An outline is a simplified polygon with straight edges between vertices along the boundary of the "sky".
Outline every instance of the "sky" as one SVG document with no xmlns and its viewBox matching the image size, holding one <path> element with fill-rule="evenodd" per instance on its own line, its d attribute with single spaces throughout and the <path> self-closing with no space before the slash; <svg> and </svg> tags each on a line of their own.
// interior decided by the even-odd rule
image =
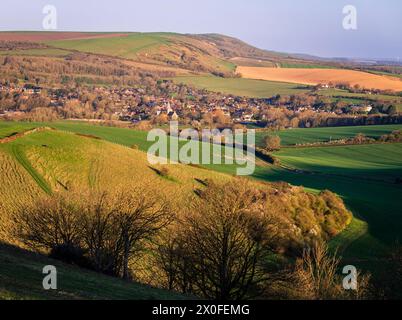
<svg viewBox="0 0 402 320">
<path fill-rule="evenodd" d="M 42 11 L 45 5 L 53 5 L 57 10 L 57 31 L 116 31 L 202 33 L 220 33 L 238 38 L 260 48 L 284 52 L 312 54 L 324 57 L 346 57 L 402 59 L 402 0 L 230 0 L 77 0 L 2 0 L 0 12 L 0 31 L 17 30 L 43 30 L 42 23 L 45 16 Z M 357 30 L 346 30 L 343 26 L 344 15 L 343 8 L 347 5 L 353 5 L 356 9 Z"/>
</svg>

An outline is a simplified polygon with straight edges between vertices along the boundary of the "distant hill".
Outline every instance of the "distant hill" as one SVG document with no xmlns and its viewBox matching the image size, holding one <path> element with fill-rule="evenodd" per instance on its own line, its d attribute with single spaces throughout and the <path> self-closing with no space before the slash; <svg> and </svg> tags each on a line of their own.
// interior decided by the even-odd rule
<svg viewBox="0 0 402 320">
<path fill-rule="evenodd" d="M 29 41 L 47 45 L 50 48 L 40 48 L 45 56 L 51 48 L 54 55 L 54 50 L 61 49 L 66 53 L 78 51 L 109 56 L 119 57 L 141 63 L 141 67 L 155 66 L 175 68 L 180 74 L 185 70 L 198 73 L 212 73 L 216 75 L 227 76 L 233 74 L 237 65 L 262 66 L 274 66 L 278 67 L 290 65 L 306 65 L 313 64 L 324 65 L 330 63 L 317 60 L 303 59 L 287 54 L 259 49 L 233 37 L 217 34 L 202 34 L 152 33 L 96 33 L 74 32 L 0 32 L 0 41 Z"/>
</svg>

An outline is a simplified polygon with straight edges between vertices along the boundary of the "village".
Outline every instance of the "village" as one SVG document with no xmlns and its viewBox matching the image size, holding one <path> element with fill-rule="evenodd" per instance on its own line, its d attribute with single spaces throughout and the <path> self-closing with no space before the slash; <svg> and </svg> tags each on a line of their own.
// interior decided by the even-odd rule
<svg viewBox="0 0 402 320">
<path fill-rule="evenodd" d="M 78 88 L 47 88 L 31 84 L 0 83 L 0 118 L 26 120 L 27 114 L 38 113 L 42 114 L 39 120 L 43 120 L 43 115 L 46 107 L 46 116 L 52 115 L 50 121 L 54 118 L 103 120 L 109 120 L 122 121 L 137 124 L 145 122 L 155 125 L 164 125 L 171 121 L 177 121 L 181 124 L 197 127 L 201 125 L 212 125 L 225 126 L 239 124 L 245 125 L 249 124 L 264 125 L 273 121 L 278 125 L 285 128 L 296 127 L 300 125 L 300 118 L 307 116 L 333 117 L 351 114 L 355 116 L 369 114 L 373 109 L 373 105 L 367 104 L 347 105 L 328 102 L 314 95 L 276 96 L 266 99 L 251 98 L 205 92 L 190 88 L 186 88 L 186 95 L 178 95 L 165 93 L 153 94 L 140 87 L 113 87 L 99 86 L 95 87 L 85 86 Z"/>
</svg>

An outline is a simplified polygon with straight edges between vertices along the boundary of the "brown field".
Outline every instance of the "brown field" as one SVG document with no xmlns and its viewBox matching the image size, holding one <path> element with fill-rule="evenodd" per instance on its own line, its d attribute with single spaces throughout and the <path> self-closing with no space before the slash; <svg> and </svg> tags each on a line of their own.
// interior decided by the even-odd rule
<svg viewBox="0 0 402 320">
<path fill-rule="evenodd" d="M 402 91 L 402 81 L 397 78 L 372 74 L 358 71 L 338 69 L 319 69 L 285 68 L 268 68 L 256 67 L 238 66 L 237 71 L 245 78 L 294 83 L 313 85 L 321 84 L 335 83 L 347 83 L 352 86 L 357 84 L 364 88 L 385 90 Z"/>
<path fill-rule="evenodd" d="M 101 38 L 120 37 L 126 36 L 129 34 L 115 33 L 95 33 L 73 32 L 0 32 L 0 41 L 28 41 L 37 42 L 59 40 L 89 39 Z"/>
</svg>

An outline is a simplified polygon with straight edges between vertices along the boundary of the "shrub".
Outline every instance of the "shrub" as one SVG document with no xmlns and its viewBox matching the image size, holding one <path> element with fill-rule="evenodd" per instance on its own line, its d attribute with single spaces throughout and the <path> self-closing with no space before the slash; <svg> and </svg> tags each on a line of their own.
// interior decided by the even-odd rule
<svg viewBox="0 0 402 320">
<path fill-rule="evenodd" d="M 281 140 L 279 136 L 275 136 L 269 135 L 264 138 L 264 145 L 265 149 L 272 152 L 273 151 L 275 151 L 280 150 L 281 146 Z"/>
</svg>

